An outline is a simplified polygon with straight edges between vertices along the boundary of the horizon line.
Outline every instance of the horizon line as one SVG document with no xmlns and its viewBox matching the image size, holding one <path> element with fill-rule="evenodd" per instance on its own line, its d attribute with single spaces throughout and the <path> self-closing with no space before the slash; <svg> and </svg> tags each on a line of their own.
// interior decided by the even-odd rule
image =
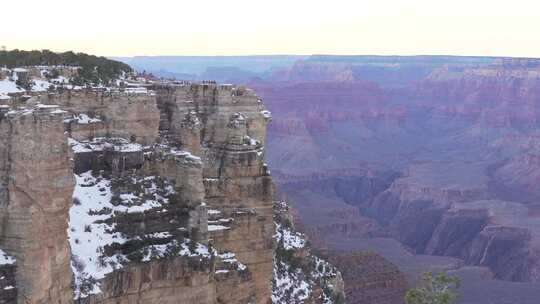
<svg viewBox="0 0 540 304">
<path fill-rule="evenodd" d="M 400 54 L 392 54 L 388 55 L 384 54 L 331 54 L 327 53 L 299 54 L 281 54 L 262 54 L 240 55 L 169 55 L 117 55 L 106 55 L 101 57 L 112 58 L 124 58 L 147 57 L 198 57 L 202 58 L 219 57 L 283 57 L 287 56 L 294 57 L 311 57 L 315 56 L 338 57 L 455 57 L 478 58 L 483 58 L 504 59 L 508 58 L 515 59 L 533 59 L 537 60 L 540 59 L 540 54 L 538 57 L 505 55 L 466 55 L 444 54 L 410 54 L 406 55 Z M 95 56 L 101 56 L 100 54 Z"/>
<path fill-rule="evenodd" d="M 222 54 L 204 55 L 182 54 L 145 55 L 99 55 L 88 52 L 71 50 L 62 51 L 52 50 L 46 48 L 24 49 L 15 48 L 11 49 L 5 49 L 7 52 L 16 50 L 21 51 L 42 51 L 47 50 L 56 53 L 63 53 L 67 52 L 82 53 L 99 57 L 112 58 L 124 58 L 147 57 L 196 57 L 200 58 L 223 57 L 287 57 L 311 57 L 316 56 L 339 57 L 439 57 L 472 58 L 513 59 L 532 59 L 536 60 L 540 59 L 540 54 L 538 57 L 526 56 L 504 55 L 487 55 L 451 54 L 438 54 L 434 53 L 422 54 L 378 54 L 374 53 L 364 54 L 343 54 L 321 53 L 299 54 L 290 53 L 262 54 Z"/>
</svg>

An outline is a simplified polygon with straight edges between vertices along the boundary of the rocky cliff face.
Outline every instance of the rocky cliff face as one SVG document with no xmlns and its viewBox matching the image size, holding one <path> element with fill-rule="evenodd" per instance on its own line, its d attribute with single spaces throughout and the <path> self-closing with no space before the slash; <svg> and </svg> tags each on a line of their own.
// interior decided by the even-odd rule
<svg viewBox="0 0 540 304">
<path fill-rule="evenodd" d="M 464 264 L 490 267 L 496 278 L 511 281 L 538 281 L 538 233 L 534 225 L 537 219 L 536 206 L 521 203 L 491 199 L 475 196 L 463 196 L 464 190 L 458 191 L 459 195 L 450 197 L 433 195 L 425 187 L 423 191 L 416 191 L 416 196 L 402 195 L 394 186 L 374 198 L 364 212 L 378 220 L 382 227 L 386 227 L 389 234 L 417 254 L 426 254 L 438 256 L 448 256 L 461 259 Z M 440 187 L 438 192 L 448 190 Z"/>
<path fill-rule="evenodd" d="M 2 225 L 0 247 L 16 258 L 16 285 L 20 302 L 25 301 L 32 303 L 68 303 L 72 300 L 69 245 L 66 234 L 68 213 L 74 182 L 70 159 L 71 155 L 63 128 L 63 113 L 55 107 L 41 107 L 2 113 L 1 124 L 3 147 L 2 159 L 3 199 L 1 203 L 1 211 Z"/>
<path fill-rule="evenodd" d="M 0 231 L 0 248 L 6 252 L 6 263 L 0 263 L 0 272 L 5 275 L 0 283 L 6 290 L 0 298 L 4 303 L 42 303 L 286 303 L 272 296 L 282 287 L 272 288 L 276 250 L 274 214 L 274 186 L 267 166 L 264 162 L 266 131 L 271 116 L 255 93 L 247 88 L 211 83 L 154 83 L 145 90 L 134 92 L 114 90 L 63 90 L 52 93 L 34 93 L 30 96 L 14 98 L 1 109 L 0 215 L 3 222 Z M 319 281 L 340 277 L 336 269 L 320 272 L 306 284 L 319 298 L 327 293 Z M 312 256 L 307 247 L 301 254 L 310 266 L 313 260 L 329 269 L 330 265 Z M 300 298 L 297 303 L 309 303 Z"/>
<path fill-rule="evenodd" d="M 209 237 L 217 248 L 235 253 L 240 260 L 251 270 L 258 302 L 263 303 L 270 295 L 270 284 L 274 244 L 272 238 L 274 228 L 272 220 L 273 185 L 264 161 L 264 143 L 266 136 L 266 125 L 270 120 L 270 114 L 265 109 L 259 99 L 251 90 L 223 85 L 208 84 L 197 86 L 157 86 L 158 105 L 162 112 L 162 131 L 169 133 L 168 140 L 203 158 L 202 175 L 207 206 L 211 213 L 208 229 Z"/>
</svg>

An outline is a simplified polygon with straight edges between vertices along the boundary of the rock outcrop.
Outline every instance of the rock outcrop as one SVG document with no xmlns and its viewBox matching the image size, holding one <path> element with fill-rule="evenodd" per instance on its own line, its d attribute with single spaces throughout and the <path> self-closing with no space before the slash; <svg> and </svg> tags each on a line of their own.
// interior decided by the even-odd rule
<svg viewBox="0 0 540 304">
<path fill-rule="evenodd" d="M 13 257 L 12 263 L 0 266 L 0 273 L 5 274 L 0 284 L 9 290 L 0 297 L 3 303 L 32 303 L 202 303 L 286 303 L 275 299 L 272 287 L 276 252 L 276 225 L 274 221 L 274 187 L 268 166 L 264 163 L 266 131 L 271 115 L 251 89 L 207 82 L 201 84 L 164 82 L 155 82 L 139 90 L 101 89 L 61 89 L 49 92 L 31 92 L 29 96 L 10 98 L 10 104 L 0 107 L 0 165 L 0 214 L 2 221 L 0 233 L 0 248 Z M 314 299 L 327 295 L 327 285 L 340 284 L 339 273 L 327 263 L 313 256 L 307 248 L 300 253 L 311 268 L 314 261 L 323 268 L 308 283 Z M 320 280 L 332 280 L 331 284 L 321 285 Z"/>
<path fill-rule="evenodd" d="M 273 194 L 273 185 L 264 160 L 264 142 L 266 138 L 266 125 L 270 120 L 270 115 L 256 95 L 250 90 L 243 88 L 235 88 L 228 85 L 204 84 L 200 85 L 156 85 L 155 90 L 158 97 L 158 106 L 162 112 L 161 132 L 167 132 L 169 141 L 203 158 L 203 178 L 207 207 L 213 214 L 208 225 L 209 237 L 217 248 L 235 253 L 239 259 L 251 270 L 258 302 L 262 303 L 270 297 L 270 286 L 274 245 L 272 237 L 274 230 L 272 218 Z"/>
<path fill-rule="evenodd" d="M 1 113 L 0 127 L 2 135 L 2 200 L 0 204 L 0 214 L 2 222 L 0 233 L 0 247 L 17 260 L 16 283 L 19 302 L 36 303 L 70 303 L 73 297 L 71 286 L 70 253 L 66 230 L 68 215 L 74 183 L 70 159 L 71 155 L 63 125 L 63 112 L 56 107 L 40 106 L 34 108 Z"/>
<path fill-rule="evenodd" d="M 245 303 L 250 302 L 265 303 L 270 300 L 272 265 L 274 250 L 272 213 L 273 197 L 273 184 L 264 164 L 263 144 L 269 115 L 256 95 L 250 90 L 213 84 L 179 84 L 165 83 L 152 86 L 155 94 L 128 96 L 116 99 L 107 96 L 102 105 L 93 101 L 104 99 L 91 96 L 90 101 L 62 103 L 80 115 L 67 123 L 75 153 L 76 171 L 80 172 L 90 169 L 105 170 L 97 176 L 80 173 L 78 177 L 81 192 L 75 192 L 82 206 L 100 199 L 92 197 L 84 203 L 87 187 L 105 188 L 104 215 L 90 221 L 90 230 L 86 226 L 72 227 L 74 238 L 81 229 L 94 231 L 93 226 L 105 221 L 109 225 L 102 229 L 117 239 L 103 245 L 104 253 L 98 256 L 112 267 L 106 272 L 97 274 L 98 290 L 84 286 L 96 278 L 87 277 L 84 266 L 80 271 L 79 296 L 89 303 L 128 302 L 137 299 L 143 301 L 206 303 Z M 90 124 L 102 124 L 102 128 L 80 128 L 80 116 L 90 114 L 96 120 Z M 227 286 L 238 286 L 243 292 L 230 293 Z M 130 112 L 131 117 L 122 117 L 121 112 Z M 115 116 L 121 116 L 125 121 L 118 122 Z M 93 108 L 80 109 L 89 103 Z M 92 215 L 93 209 L 81 212 Z"/>
</svg>

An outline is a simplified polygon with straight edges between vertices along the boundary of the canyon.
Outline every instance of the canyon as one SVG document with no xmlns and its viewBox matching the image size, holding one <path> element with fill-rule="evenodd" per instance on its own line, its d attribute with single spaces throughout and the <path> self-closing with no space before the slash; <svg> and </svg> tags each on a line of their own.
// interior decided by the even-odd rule
<svg viewBox="0 0 540 304">
<path fill-rule="evenodd" d="M 0 217 L 0 303 L 332 303 L 377 303 L 402 304 L 406 290 L 415 285 L 422 273 L 444 271 L 461 278 L 459 304 L 498 303 L 536 303 L 540 293 L 539 159 L 540 60 L 524 58 L 428 56 L 314 56 L 179 57 L 122 59 L 149 73 L 138 74 L 119 64 L 117 78 L 106 86 L 77 84 L 66 80 L 77 75 L 78 68 L 35 66 L 3 68 L 0 73 Z M 240 85 L 218 84 L 207 77 Z M 151 74 L 178 79 L 162 80 Z M 56 79 L 47 73 L 55 69 Z"/>
<path fill-rule="evenodd" d="M 338 56 L 315 55 L 285 60 L 264 58 L 270 67 L 261 72 L 248 64 L 223 58 L 219 65 L 231 67 L 229 79 L 250 84 L 258 93 L 274 116 L 268 132 L 267 155 L 280 197 L 290 203 L 297 228 L 307 234 L 314 248 L 328 253 L 328 257 L 342 272 L 349 298 L 361 298 L 359 291 L 366 292 L 364 282 L 350 268 L 354 265 L 370 269 L 373 278 L 384 278 L 385 283 L 371 294 L 404 294 L 405 286 L 413 286 L 421 273 L 427 271 L 446 271 L 459 276 L 462 281 L 458 303 L 536 303 L 539 294 L 538 197 L 538 141 L 540 98 L 540 60 L 532 58 L 433 56 Z M 198 63 L 199 70 L 189 72 L 199 78 L 215 64 L 211 62 Z M 397 297 L 384 303 L 401 303 L 403 298 Z M 386 301 L 374 296 L 367 303 Z M 136 58 L 140 66 L 147 67 L 143 58 Z M 255 61 L 261 59 L 254 56 L 243 59 Z M 378 266 L 369 268 L 369 261 Z"/>
<path fill-rule="evenodd" d="M 280 82 L 254 85 L 276 117 L 269 135 L 269 160 L 282 196 L 292 203 L 308 234 L 320 239 L 319 247 L 352 252 L 360 250 L 377 252 L 407 274 L 408 284 L 413 284 L 423 271 L 455 271 L 465 283 L 487 291 L 497 289 L 497 298 L 482 299 L 470 288 L 462 292 L 459 303 L 533 303 L 538 294 L 539 249 L 537 239 L 537 172 L 535 163 L 540 99 L 539 61 L 534 59 L 410 57 L 364 60 L 360 58 L 314 56 L 292 66 Z M 517 297 L 514 290 L 518 286 L 527 286 L 528 292 Z"/>
</svg>

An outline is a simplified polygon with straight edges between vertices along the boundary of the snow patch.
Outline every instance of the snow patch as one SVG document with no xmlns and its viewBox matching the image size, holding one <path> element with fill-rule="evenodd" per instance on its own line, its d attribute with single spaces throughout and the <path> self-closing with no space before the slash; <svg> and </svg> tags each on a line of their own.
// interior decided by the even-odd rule
<svg viewBox="0 0 540 304">
<path fill-rule="evenodd" d="M 73 196 L 73 204 L 69 212 L 69 221 L 68 236 L 72 252 L 72 268 L 75 275 L 76 291 L 75 289 L 76 298 L 83 298 L 101 292 L 98 280 L 103 279 L 105 275 L 123 267 L 122 265 L 129 261 L 123 254 L 115 254 L 111 256 L 104 255 L 104 248 L 113 244 L 122 244 L 128 241 L 127 237 L 115 231 L 115 224 L 108 224 L 108 220 L 116 216 L 120 213 L 135 213 L 161 207 L 169 202 L 167 196 L 174 193 L 174 188 L 169 184 L 165 184 L 162 189 L 157 187 L 156 177 L 150 176 L 142 178 L 128 177 L 132 181 L 126 182 L 142 185 L 144 195 L 135 195 L 131 193 L 123 193 L 116 195 L 112 192 L 111 180 L 101 177 L 96 177 L 89 171 L 75 176 L 76 184 Z M 172 236 L 169 232 L 161 232 L 148 235 L 146 237 L 159 238 L 168 238 Z M 196 254 L 204 254 L 209 250 L 200 247 Z M 188 244 L 178 245 L 188 248 Z M 157 246 L 156 250 L 166 250 Z M 185 255 L 184 250 L 179 253 Z"/>
<path fill-rule="evenodd" d="M 301 233 L 295 232 L 288 228 L 282 227 L 282 224 L 277 224 L 276 230 L 276 234 L 274 236 L 278 242 L 283 242 L 283 246 L 285 250 L 289 250 L 298 249 L 305 247 L 306 243 L 305 239 Z"/>
<path fill-rule="evenodd" d="M 214 215 L 221 214 L 221 211 L 213 209 L 208 209 L 207 212 L 209 215 Z"/>
<path fill-rule="evenodd" d="M 5 80 L 0 80 L 0 94 L 6 95 L 10 93 L 20 93 L 25 91 L 17 85 L 15 81 L 12 81 L 8 79 L 3 79 Z"/>
<path fill-rule="evenodd" d="M 220 225 L 208 225 L 208 231 L 216 231 L 227 230 L 231 228 L 226 226 Z"/>
<path fill-rule="evenodd" d="M 78 141 L 72 138 L 68 138 L 68 142 L 74 153 L 96 152 L 103 151 L 106 149 L 110 149 L 114 151 L 121 152 L 138 152 L 143 150 L 143 146 L 137 143 L 132 143 L 127 140 L 123 138 L 107 138 L 100 137 L 90 140 Z"/>
<path fill-rule="evenodd" d="M 300 269 L 292 270 L 289 264 L 281 262 L 274 264 L 273 275 L 273 291 L 271 297 L 272 303 L 276 304 L 289 303 L 303 303 L 311 295 L 312 291 L 310 284 L 307 280 L 303 279 L 304 275 Z"/>
<path fill-rule="evenodd" d="M 4 252 L 1 248 L 0 251 L 0 265 L 10 265 L 15 264 L 16 260 L 15 257 L 13 257 Z"/>
<path fill-rule="evenodd" d="M 222 261 L 224 263 L 232 265 L 236 264 L 236 270 L 241 271 L 247 270 L 247 266 L 240 262 L 236 259 L 236 254 L 231 252 L 223 252 L 221 253 L 217 253 L 217 255 Z"/>
<path fill-rule="evenodd" d="M 84 113 L 80 113 L 82 114 L 75 115 L 71 118 L 65 120 L 65 122 L 75 122 L 79 124 L 89 124 L 102 122 L 102 120 L 100 118 L 96 117 L 91 117 Z"/>
<path fill-rule="evenodd" d="M 209 248 L 203 244 L 198 243 L 194 244 L 190 243 L 193 242 L 189 239 L 180 244 L 176 239 L 167 244 L 151 245 L 145 248 L 146 252 L 142 259 L 143 262 L 146 262 L 157 259 L 165 258 L 171 255 L 171 252 L 178 256 L 196 257 L 203 258 L 210 258 L 211 254 Z"/>
<path fill-rule="evenodd" d="M 171 154 L 181 159 L 191 163 L 196 164 L 202 165 L 202 160 L 200 157 L 196 156 L 195 156 L 189 152 L 184 150 L 180 150 L 175 148 L 171 148 L 170 153 Z"/>
<path fill-rule="evenodd" d="M 260 112 L 261 114 L 264 118 L 268 119 L 272 118 L 272 114 L 271 112 L 267 110 L 264 110 Z"/>
<path fill-rule="evenodd" d="M 244 145 L 255 146 L 260 145 L 261 143 L 260 141 L 255 139 L 251 137 L 246 135 L 243 139 Z"/>
<path fill-rule="evenodd" d="M 110 181 L 106 179 L 98 179 L 92 176 L 91 172 L 75 175 L 76 185 L 73 195 L 74 202 L 69 212 L 69 220 L 68 237 L 73 257 L 71 265 L 75 278 L 75 292 L 76 298 L 83 298 L 101 292 L 100 285 L 96 280 L 103 279 L 105 275 L 117 269 L 122 268 L 122 264 L 127 259 L 122 255 L 115 255 L 109 258 L 103 254 L 104 247 L 116 243 L 122 244 L 128 240 L 119 233 L 113 231 L 115 227 L 104 222 L 111 217 L 111 213 L 101 212 L 107 208 L 112 210 L 115 206 L 111 202 L 112 194 Z M 88 284 L 92 286 L 84 286 Z"/>
<path fill-rule="evenodd" d="M 148 92 L 147 88 L 143 87 L 134 87 L 132 88 L 125 88 L 125 92 L 127 93 L 134 94 L 148 94 Z"/>
</svg>

